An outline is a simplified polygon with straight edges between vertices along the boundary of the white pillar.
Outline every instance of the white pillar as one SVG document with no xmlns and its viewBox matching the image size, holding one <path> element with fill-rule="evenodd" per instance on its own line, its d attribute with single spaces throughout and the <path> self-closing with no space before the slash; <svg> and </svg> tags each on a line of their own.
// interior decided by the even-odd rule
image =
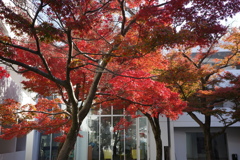
<svg viewBox="0 0 240 160">
<path fill-rule="evenodd" d="M 75 156 L 74 160 L 88 160 L 88 132 L 86 131 L 80 131 L 79 133 L 84 137 L 78 137 L 77 140 L 75 147 L 74 158 Z"/>
<path fill-rule="evenodd" d="M 39 132 L 38 132 L 34 130 L 32 131 L 27 135 L 26 144 L 26 149 L 25 160 L 38 160 L 39 147 L 38 147 L 40 136 L 39 137 Z"/>
</svg>

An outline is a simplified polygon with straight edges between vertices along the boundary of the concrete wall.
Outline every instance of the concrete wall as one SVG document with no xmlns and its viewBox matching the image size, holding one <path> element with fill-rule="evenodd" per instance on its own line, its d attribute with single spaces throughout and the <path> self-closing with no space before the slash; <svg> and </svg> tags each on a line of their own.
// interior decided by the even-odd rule
<svg viewBox="0 0 240 160">
<path fill-rule="evenodd" d="M 25 151 L 18 151 L 20 152 L 8 153 L 4 154 L 0 154 L 0 160 L 24 160 L 25 158 Z"/>
<path fill-rule="evenodd" d="M 16 151 L 16 142 L 17 144 L 16 138 L 12 138 L 14 139 L 8 140 L 0 139 L 0 154 L 14 152 Z"/>
</svg>

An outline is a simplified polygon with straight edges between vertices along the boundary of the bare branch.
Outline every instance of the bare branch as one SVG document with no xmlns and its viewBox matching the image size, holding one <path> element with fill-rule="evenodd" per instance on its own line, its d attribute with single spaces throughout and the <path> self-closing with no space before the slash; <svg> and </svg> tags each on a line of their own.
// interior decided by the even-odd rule
<svg viewBox="0 0 240 160">
<path fill-rule="evenodd" d="M 69 116 L 70 118 L 71 116 L 71 114 L 65 111 L 62 112 L 52 113 L 40 111 L 17 111 L 19 112 L 15 112 L 14 114 L 25 113 L 41 113 L 49 115 L 54 115 L 65 114 Z"/>
</svg>

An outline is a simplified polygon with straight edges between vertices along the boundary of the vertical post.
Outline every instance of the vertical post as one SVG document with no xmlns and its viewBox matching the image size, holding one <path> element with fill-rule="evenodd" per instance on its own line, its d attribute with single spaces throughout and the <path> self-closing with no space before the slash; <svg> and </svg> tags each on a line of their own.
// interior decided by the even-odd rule
<svg viewBox="0 0 240 160">
<path fill-rule="evenodd" d="M 80 131 L 80 134 L 84 137 L 77 137 L 77 141 L 75 146 L 74 157 L 75 160 L 88 160 L 88 148 L 89 150 L 88 143 L 88 132 L 86 131 Z"/>
<path fill-rule="evenodd" d="M 38 144 L 40 143 L 39 140 L 40 135 L 39 132 L 38 132 L 34 130 L 32 131 L 27 135 L 26 140 L 26 145 L 25 160 L 37 160 L 38 158 L 39 150 L 39 146 L 34 144 Z"/>
<path fill-rule="evenodd" d="M 168 146 L 170 149 L 171 145 L 171 138 L 170 125 L 170 120 L 171 119 L 167 118 L 167 124 L 168 138 Z"/>
<path fill-rule="evenodd" d="M 100 128 L 101 124 L 102 116 L 102 112 L 101 112 L 99 117 L 99 121 L 98 124 L 99 122 L 98 127 L 99 125 L 98 130 L 99 134 L 98 139 L 98 143 L 99 145 L 98 150 L 99 156 L 99 160 L 101 159 L 101 146 L 102 148 L 101 144 L 102 146 L 101 141 L 101 133 L 102 135 L 101 130 L 101 126 Z M 101 106 L 100 107 L 102 110 Z"/>
<path fill-rule="evenodd" d="M 171 119 L 167 118 L 167 130 L 168 142 L 168 146 L 164 146 L 164 160 L 170 160 L 170 154 L 171 140 L 170 125 L 170 120 Z"/>
<path fill-rule="evenodd" d="M 51 133 L 50 136 L 50 140 L 49 153 L 49 160 L 52 160 L 52 145 L 53 133 Z"/>
</svg>

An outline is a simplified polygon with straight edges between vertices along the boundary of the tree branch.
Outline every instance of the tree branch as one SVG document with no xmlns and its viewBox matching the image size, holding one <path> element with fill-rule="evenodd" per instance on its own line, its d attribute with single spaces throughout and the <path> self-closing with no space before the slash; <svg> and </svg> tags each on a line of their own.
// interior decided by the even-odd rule
<svg viewBox="0 0 240 160">
<path fill-rule="evenodd" d="M 7 57 L 0 56 L 0 59 L 6 62 L 8 62 L 22 67 L 27 69 L 28 70 L 38 74 L 54 82 L 63 86 L 66 86 L 66 84 L 64 83 L 65 82 L 57 78 L 52 75 L 50 75 L 42 71 L 35 67 L 33 67 L 31 66 L 18 61 L 14 61 L 16 60 L 5 58 Z"/>
<path fill-rule="evenodd" d="M 25 113 L 41 113 L 49 115 L 54 115 L 65 114 L 69 116 L 70 117 L 72 117 L 71 114 L 64 111 L 62 112 L 52 113 L 41 111 L 17 111 L 19 112 L 15 112 L 14 114 Z"/>
<path fill-rule="evenodd" d="M 193 119 L 198 123 L 200 127 L 204 128 L 204 125 L 202 121 L 192 112 L 187 112 L 192 118 Z"/>
</svg>

